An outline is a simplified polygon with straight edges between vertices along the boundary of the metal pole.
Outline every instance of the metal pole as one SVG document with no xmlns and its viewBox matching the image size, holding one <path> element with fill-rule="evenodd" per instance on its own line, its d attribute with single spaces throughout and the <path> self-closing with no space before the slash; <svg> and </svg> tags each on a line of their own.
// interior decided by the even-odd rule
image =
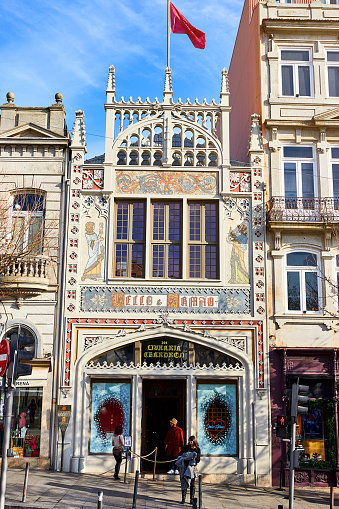
<svg viewBox="0 0 339 509">
<path fill-rule="evenodd" d="M 202 477 L 200 474 L 198 478 L 199 495 L 199 509 L 202 509 Z"/>
<path fill-rule="evenodd" d="M 157 446 L 155 449 L 155 458 L 154 462 L 153 475 L 153 480 L 155 480 L 156 467 L 157 455 Z"/>
<path fill-rule="evenodd" d="M 125 483 L 126 483 L 127 477 L 127 466 L 129 453 L 129 449 L 127 446 L 126 452 L 125 465 L 124 482 Z"/>
<path fill-rule="evenodd" d="M 292 422 L 291 427 L 290 460 L 290 473 L 289 496 L 289 509 L 293 509 L 294 503 L 294 453 L 295 449 L 296 427 L 296 418 L 295 416 L 291 416 L 291 420 Z"/>
<path fill-rule="evenodd" d="M 198 499 L 195 497 L 193 500 L 193 502 L 192 509 L 198 509 L 197 502 Z"/>
<path fill-rule="evenodd" d="M 2 461 L 1 468 L 0 491 L 0 509 L 4 509 L 5 505 L 6 484 L 7 478 L 8 456 L 8 451 L 10 444 L 10 439 L 11 423 L 13 402 L 14 388 L 8 387 L 6 394 L 7 399 L 6 404 L 5 410 L 4 425 L 4 436 L 3 440 Z"/>
<path fill-rule="evenodd" d="M 63 472 L 63 468 L 64 452 L 64 444 L 65 434 L 65 430 L 61 430 L 62 440 L 61 457 L 61 464 L 60 471 Z"/>
<path fill-rule="evenodd" d="M 282 490 L 283 478 L 283 460 L 280 460 L 280 483 L 279 490 Z"/>
<path fill-rule="evenodd" d="M 137 469 L 135 476 L 135 482 L 134 487 L 133 500 L 132 509 L 136 509 L 136 507 L 137 492 L 138 486 L 139 472 Z"/>
<path fill-rule="evenodd" d="M 330 509 L 334 509 L 335 508 L 334 493 L 334 487 L 330 487 Z"/>
<path fill-rule="evenodd" d="M 103 491 L 98 491 L 98 509 L 102 509 L 103 507 Z"/>
<path fill-rule="evenodd" d="M 29 462 L 26 462 L 25 474 L 24 483 L 23 491 L 22 502 L 26 502 L 27 488 L 28 484 L 29 466 Z"/>
<path fill-rule="evenodd" d="M 170 66 L 170 30 L 169 26 L 170 10 L 170 0 L 167 0 L 167 67 L 169 70 Z"/>
</svg>

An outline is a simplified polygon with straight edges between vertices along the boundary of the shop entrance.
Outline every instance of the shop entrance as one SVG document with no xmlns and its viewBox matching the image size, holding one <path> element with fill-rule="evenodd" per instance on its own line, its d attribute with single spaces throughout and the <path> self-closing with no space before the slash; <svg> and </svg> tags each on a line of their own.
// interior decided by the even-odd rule
<svg viewBox="0 0 339 509">
<path fill-rule="evenodd" d="M 184 439 L 186 439 L 185 433 L 186 427 L 186 380 L 174 380 L 153 379 L 143 381 L 142 444 L 142 455 L 149 454 L 156 446 L 158 449 L 158 460 L 161 461 L 167 459 L 164 447 L 164 441 L 168 430 L 170 426 L 169 422 L 174 416 L 178 421 L 178 425 L 184 430 Z M 143 461 L 142 470 L 153 470 L 153 464 Z M 157 465 L 157 471 L 165 471 L 169 469 L 169 464 Z"/>
</svg>

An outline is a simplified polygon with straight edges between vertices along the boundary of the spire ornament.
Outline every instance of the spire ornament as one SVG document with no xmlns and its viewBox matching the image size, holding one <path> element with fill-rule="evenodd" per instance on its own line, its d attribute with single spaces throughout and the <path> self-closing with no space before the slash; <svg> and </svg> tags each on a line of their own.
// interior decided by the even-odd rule
<svg viewBox="0 0 339 509">
<path fill-rule="evenodd" d="M 107 87 L 107 91 L 110 91 L 115 93 L 116 92 L 115 85 L 115 68 L 112 64 L 109 68 L 108 80 Z"/>
</svg>

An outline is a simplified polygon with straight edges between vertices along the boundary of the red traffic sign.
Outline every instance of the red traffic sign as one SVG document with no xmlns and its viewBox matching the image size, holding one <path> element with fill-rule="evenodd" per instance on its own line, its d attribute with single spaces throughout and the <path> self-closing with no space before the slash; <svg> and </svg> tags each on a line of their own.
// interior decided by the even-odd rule
<svg viewBox="0 0 339 509">
<path fill-rule="evenodd" d="M 10 353 L 10 348 L 9 341 L 7 338 L 3 338 L 0 343 L 0 377 L 4 376 L 8 366 Z"/>
</svg>

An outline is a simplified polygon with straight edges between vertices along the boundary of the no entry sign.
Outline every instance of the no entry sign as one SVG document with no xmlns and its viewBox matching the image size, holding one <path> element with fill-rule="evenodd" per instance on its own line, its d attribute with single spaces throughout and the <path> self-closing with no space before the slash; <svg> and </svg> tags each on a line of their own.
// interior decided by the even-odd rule
<svg viewBox="0 0 339 509">
<path fill-rule="evenodd" d="M 8 339 L 7 338 L 3 338 L 0 343 L 0 374 L 1 378 L 5 374 L 9 361 L 10 348 Z"/>
</svg>

